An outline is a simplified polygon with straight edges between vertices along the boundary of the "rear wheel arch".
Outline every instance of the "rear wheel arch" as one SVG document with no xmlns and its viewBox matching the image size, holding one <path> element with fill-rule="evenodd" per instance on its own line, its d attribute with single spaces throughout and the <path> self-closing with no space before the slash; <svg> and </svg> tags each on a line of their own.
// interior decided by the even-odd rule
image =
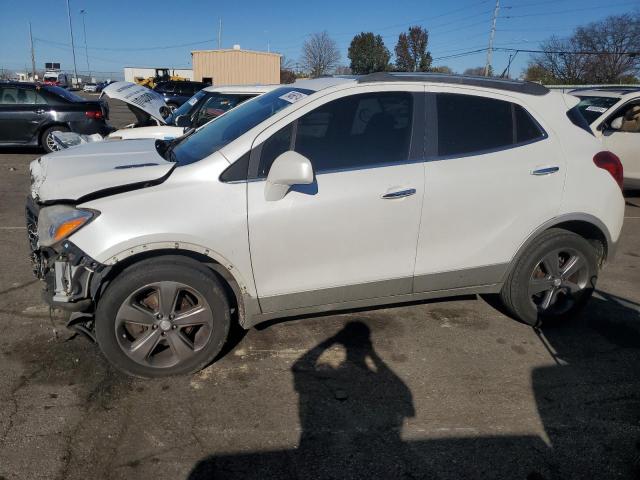
<svg viewBox="0 0 640 480">
<path fill-rule="evenodd" d="M 612 244 L 610 235 L 605 225 L 593 215 L 579 213 L 560 216 L 545 223 L 535 230 L 521 245 L 518 250 L 509 263 L 509 267 L 505 275 L 504 279 L 506 279 L 515 266 L 517 262 L 527 250 L 530 245 L 541 235 L 545 232 L 551 229 L 562 229 L 576 234 L 582 237 L 586 240 L 593 246 L 598 258 L 599 266 L 603 266 L 611 252 L 610 251 Z"/>
</svg>

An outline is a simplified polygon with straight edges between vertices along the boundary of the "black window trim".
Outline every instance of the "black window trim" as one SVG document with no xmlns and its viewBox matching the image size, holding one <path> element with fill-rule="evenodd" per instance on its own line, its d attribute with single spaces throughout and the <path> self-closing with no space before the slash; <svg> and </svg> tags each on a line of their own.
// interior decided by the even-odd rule
<svg viewBox="0 0 640 480">
<path fill-rule="evenodd" d="M 514 143 L 499 147 L 459 154 L 439 155 L 439 145 L 437 133 L 434 140 L 436 146 L 435 153 L 425 159 L 428 162 L 446 160 L 450 160 L 475 156 L 479 156 L 527 146 L 538 142 L 547 140 L 549 138 L 548 134 L 533 115 L 529 112 L 527 108 L 521 104 L 509 100 L 505 100 L 497 98 L 479 95 L 456 93 L 451 93 L 455 95 L 465 95 L 502 101 L 508 101 L 511 105 L 512 122 L 515 118 L 515 105 L 519 105 L 534 123 L 541 132 L 541 136 L 537 138 L 523 142 L 516 142 L 517 136 L 517 128 L 514 121 L 513 130 L 513 137 Z M 437 101 L 435 101 L 435 118 L 437 124 Z M 450 92 L 440 92 L 431 94 L 435 96 L 441 93 L 446 94 Z"/>
</svg>

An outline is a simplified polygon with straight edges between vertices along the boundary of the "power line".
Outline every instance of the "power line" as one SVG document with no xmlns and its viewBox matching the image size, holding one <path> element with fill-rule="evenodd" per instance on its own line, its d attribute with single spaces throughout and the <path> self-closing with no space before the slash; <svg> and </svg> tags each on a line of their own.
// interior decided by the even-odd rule
<svg viewBox="0 0 640 480">
<path fill-rule="evenodd" d="M 214 41 L 211 39 L 201 41 L 182 44 L 170 45 L 154 47 L 129 48 L 97 47 L 87 47 L 92 50 L 109 51 L 129 51 L 133 52 L 140 51 L 145 51 L 162 50 L 174 48 L 181 48 L 198 45 L 206 43 L 211 43 Z M 70 45 L 62 42 L 58 42 L 52 41 L 48 39 L 42 39 L 34 36 L 34 40 L 48 44 L 53 44 L 62 46 L 66 47 L 70 47 Z"/>
<path fill-rule="evenodd" d="M 600 9 L 608 9 L 616 7 L 637 5 L 637 1 L 629 2 L 616 4 L 612 4 L 592 7 L 580 8 L 568 10 L 550 12 L 538 13 L 525 14 L 517 15 L 512 15 L 504 17 L 505 18 L 513 19 L 514 18 L 524 18 L 540 16 L 545 16 L 562 14 L 579 12 L 584 11 L 588 11 Z"/>
</svg>

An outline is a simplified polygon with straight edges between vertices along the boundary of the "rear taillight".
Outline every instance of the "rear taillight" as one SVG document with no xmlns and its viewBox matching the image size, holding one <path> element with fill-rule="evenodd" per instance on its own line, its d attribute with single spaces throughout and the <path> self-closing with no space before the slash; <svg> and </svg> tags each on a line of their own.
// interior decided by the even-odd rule
<svg viewBox="0 0 640 480">
<path fill-rule="evenodd" d="M 616 182 L 617 182 L 621 189 L 623 188 L 623 167 L 618 157 L 614 153 L 607 151 L 603 151 L 596 154 L 593 159 L 595 165 L 609 172 Z"/>
<path fill-rule="evenodd" d="M 86 111 L 85 114 L 86 117 L 93 119 L 101 119 L 103 118 L 103 114 L 102 111 Z"/>
</svg>

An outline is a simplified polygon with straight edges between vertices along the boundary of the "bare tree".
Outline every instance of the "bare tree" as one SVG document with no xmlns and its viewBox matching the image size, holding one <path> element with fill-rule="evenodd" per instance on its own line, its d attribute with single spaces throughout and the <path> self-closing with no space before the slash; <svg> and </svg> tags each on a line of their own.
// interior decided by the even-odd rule
<svg viewBox="0 0 640 480">
<path fill-rule="evenodd" d="M 606 83 L 615 82 L 622 76 L 636 74 L 640 68 L 640 55 L 631 56 L 628 52 L 640 52 L 640 12 L 633 15 L 611 16 L 600 22 L 592 23 L 584 27 L 579 27 L 574 35 L 579 46 L 583 50 L 603 53 L 603 55 L 588 55 L 586 62 L 587 76 L 590 81 L 596 83 Z"/>
<path fill-rule="evenodd" d="M 336 42 L 330 38 L 327 31 L 311 34 L 309 38 L 304 42 L 301 62 L 307 71 L 310 73 L 311 77 L 318 77 L 326 74 L 337 66 L 340 59 L 340 54 Z"/>
<path fill-rule="evenodd" d="M 622 79 L 636 76 L 640 68 L 640 58 L 637 54 L 640 49 L 640 12 L 628 15 L 611 16 L 601 21 L 578 27 L 573 35 L 566 39 L 552 37 L 540 46 L 544 53 L 534 55 L 527 70 L 549 83 L 616 83 Z"/>
</svg>

